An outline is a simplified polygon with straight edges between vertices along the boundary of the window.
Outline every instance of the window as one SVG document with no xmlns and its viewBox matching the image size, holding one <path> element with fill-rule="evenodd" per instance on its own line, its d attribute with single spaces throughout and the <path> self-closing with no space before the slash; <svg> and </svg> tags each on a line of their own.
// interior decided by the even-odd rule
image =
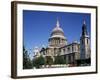
<svg viewBox="0 0 100 80">
<path fill-rule="evenodd" d="M 72 45 L 72 53 L 74 50 L 74 45 Z"/>
<path fill-rule="evenodd" d="M 67 47 L 69 53 L 70 49 L 68 46 L 68 49 Z"/>
<path fill-rule="evenodd" d="M 63 49 L 64 54 L 65 53 L 65 49 Z"/>
<path fill-rule="evenodd" d="M 87 45 L 88 43 L 88 38 L 87 40 Z"/>
<path fill-rule="evenodd" d="M 83 45 L 83 41 L 82 39 L 82 43 Z"/>
</svg>

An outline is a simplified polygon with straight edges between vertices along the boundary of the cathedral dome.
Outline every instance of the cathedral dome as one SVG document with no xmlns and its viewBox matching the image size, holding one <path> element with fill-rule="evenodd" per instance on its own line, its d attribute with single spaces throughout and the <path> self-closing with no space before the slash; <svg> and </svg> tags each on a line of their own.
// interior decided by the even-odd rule
<svg viewBox="0 0 100 80">
<path fill-rule="evenodd" d="M 58 20 L 57 19 L 56 27 L 52 30 L 49 40 L 49 46 L 52 47 L 52 46 L 55 47 L 61 47 L 66 45 L 67 44 L 67 40 L 64 35 L 64 31 L 63 31 L 61 27 L 60 29 L 60 25 Z"/>
<path fill-rule="evenodd" d="M 63 32 L 62 28 L 58 27 L 56 27 L 51 31 L 54 32 Z"/>
<path fill-rule="evenodd" d="M 62 28 L 60 28 L 60 25 L 58 19 L 56 25 L 56 27 L 52 30 L 51 37 L 51 38 L 58 37 L 56 38 L 61 38 L 65 39 L 64 34 L 64 32 Z"/>
</svg>

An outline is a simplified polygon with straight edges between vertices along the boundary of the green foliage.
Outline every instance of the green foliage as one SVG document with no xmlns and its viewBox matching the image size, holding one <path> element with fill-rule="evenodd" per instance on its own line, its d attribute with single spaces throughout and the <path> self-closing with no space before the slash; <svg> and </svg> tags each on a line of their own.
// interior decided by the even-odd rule
<svg viewBox="0 0 100 80">
<path fill-rule="evenodd" d="M 49 65 L 53 64 L 53 58 L 52 60 L 51 56 L 47 56 L 46 59 L 46 64 Z"/>
<path fill-rule="evenodd" d="M 37 57 L 33 59 L 33 66 L 37 68 L 39 68 L 43 65 L 45 64 L 45 58 L 42 56 L 38 57 Z"/>
<path fill-rule="evenodd" d="M 32 67 L 32 62 L 29 57 L 28 52 L 25 48 L 24 46 L 23 48 L 23 69 L 32 69 L 33 65 Z"/>
<path fill-rule="evenodd" d="M 55 64 L 66 64 L 66 60 L 62 57 L 64 56 L 59 56 L 59 55 L 55 57 L 54 65 Z"/>
</svg>

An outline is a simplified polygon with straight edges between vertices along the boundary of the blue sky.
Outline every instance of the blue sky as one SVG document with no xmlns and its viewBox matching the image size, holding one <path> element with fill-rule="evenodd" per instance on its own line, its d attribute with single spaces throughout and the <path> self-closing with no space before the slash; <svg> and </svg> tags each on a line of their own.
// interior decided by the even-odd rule
<svg viewBox="0 0 100 80">
<path fill-rule="evenodd" d="M 64 34 L 68 41 L 70 43 L 76 40 L 79 41 L 80 39 L 80 35 L 82 31 L 82 27 L 83 21 L 84 20 L 86 21 L 87 29 L 90 35 L 90 28 L 91 15 L 87 13 L 76 13 L 60 12 L 56 12 L 40 11 L 35 11 L 27 10 L 23 10 L 23 36 L 24 44 L 27 50 L 32 49 L 37 46 L 37 47 L 41 48 L 39 47 L 42 47 L 42 45 L 47 46 L 48 44 L 48 38 L 49 38 L 51 33 L 53 29 L 56 25 L 57 18 L 59 19 L 60 25 L 64 32 Z"/>
</svg>

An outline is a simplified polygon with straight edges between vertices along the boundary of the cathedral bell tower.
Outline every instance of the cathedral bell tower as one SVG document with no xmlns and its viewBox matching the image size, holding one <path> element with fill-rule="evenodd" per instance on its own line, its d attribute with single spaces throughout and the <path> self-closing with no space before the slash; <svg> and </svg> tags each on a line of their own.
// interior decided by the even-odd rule
<svg viewBox="0 0 100 80">
<path fill-rule="evenodd" d="M 82 29 L 82 33 L 80 39 L 80 59 L 89 59 L 90 57 L 91 52 L 90 49 L 90 38 L 87 32 L 87 28 L 85 20 L 83 22 Z"/>
</svg>

